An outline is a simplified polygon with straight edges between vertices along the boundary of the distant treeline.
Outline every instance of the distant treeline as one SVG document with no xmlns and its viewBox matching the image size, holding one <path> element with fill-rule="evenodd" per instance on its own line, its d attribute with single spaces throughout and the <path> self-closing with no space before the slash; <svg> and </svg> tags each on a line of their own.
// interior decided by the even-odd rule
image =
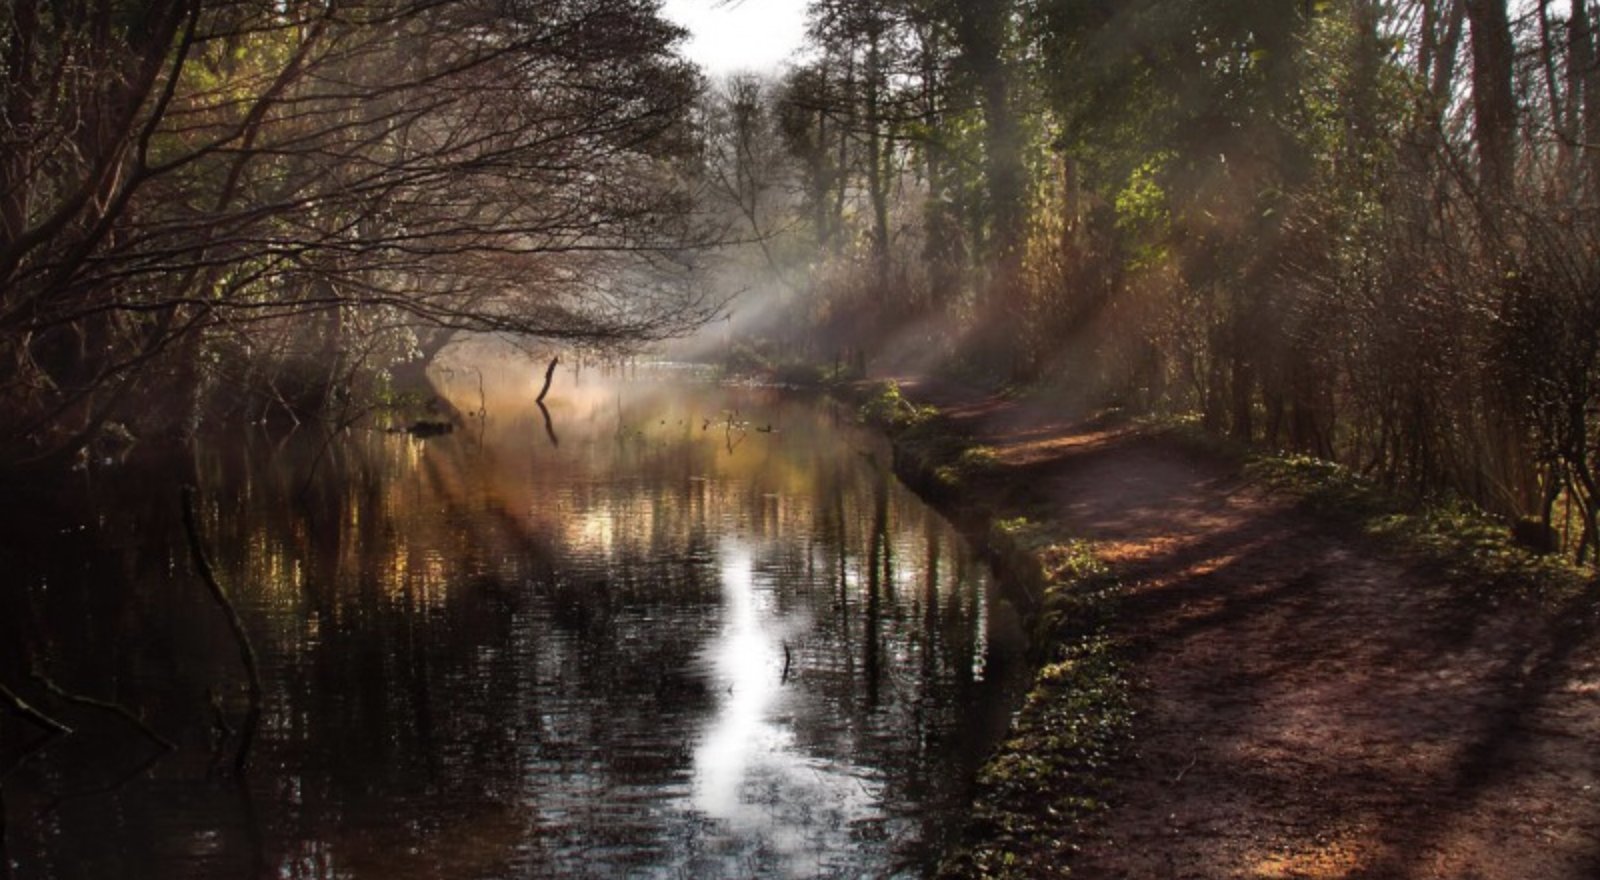
<svg viewBox="0 0 1600 880">
<path fill-rule="evenodd" d="M 1583 559 L 1600 560 L 1600 49 L 1594 4 L 1561 0 L 1316 0 L 820 0 L 811 6 L 811 44 L 801 63 L 776 80 L 737 76 L 716 86 L 701 106 L 703 166 L 728 220 L 751 239 L 742 270 L 774 290 L 778 319 L 749 329 L 751 338 L 827 360 L 846 350 L 937 353 L 1023 381 L 1066 381 L 1099 398 L 1146 410 L 1198 412 L 1214 431 L 1340 461 L 1387 484 L 1426 495 L 1462 498 L 1524 523 L 1521 530 Z"/>
</svg>

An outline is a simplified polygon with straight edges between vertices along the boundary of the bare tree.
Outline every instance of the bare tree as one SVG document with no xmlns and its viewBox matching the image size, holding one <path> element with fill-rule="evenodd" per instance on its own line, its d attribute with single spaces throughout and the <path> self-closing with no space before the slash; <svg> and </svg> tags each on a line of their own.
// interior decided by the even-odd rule
<svg viewBox="0 0 1600 880">
<path fill-rule="evenodd" d="M 10 415 L 0 440 L 0 459 L 13 460 L 71 452 L 118 411 L 119 401 L 162 372 L 197 360 L 203 343 L 221 332 L 259 340 L 262 328 L 295 320 L 336 340 L 380 327 L 513 332 L 599 345 L 677 334 L 710 316 L 716 308 L 675 272 L 687 250 L 704 243 L 679 160 L 691 144 L 687 118 L 698 77 L 672 50 L 680 35 L 648 1 L 365 0 L 339 4 L 168 0 L 142 5 L 143 17 L 108 21 L 105 6 L 49 5 L 23 0 L 0 25 L 6 43 L 5 116 L 0 129 L 9 157 L 0 170 L 0 400 Z"/>
</svg>

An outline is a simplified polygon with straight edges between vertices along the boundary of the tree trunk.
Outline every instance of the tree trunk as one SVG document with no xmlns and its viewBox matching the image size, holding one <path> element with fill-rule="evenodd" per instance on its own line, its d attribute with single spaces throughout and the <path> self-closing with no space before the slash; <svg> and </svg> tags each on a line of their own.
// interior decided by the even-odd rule
<svg viewBox="0 0 1600 880">
<path fill-rule="evenodd" d="M 1507 12 L 1506 0 L 1466 0 L 1466 12 L 1471 24 L 1472 78 L 1472 99 L 1474 126 L 1479 162 L 1479 182 L 1482 194 L 1493 201 L 1502 202 L 1510 197 L 1514 181 L 1516 159 L 1515 140 L 1517 123 L 1513 79 L 1514 50 Z"/>
<path fill-rule="evenodd" d="M 871 247 L 875 301 L 881 306 L 888 305 L 890 270 L 888 205 L 889 176 L 885 170 L 886 146 L 881 92 L 888 83 L 881 45 L 881 23 L 874 21 L 869 25 L 865 77 L 865 108 L 868 194 L 872 210 Z"/>
<path fill-rule="evenodd" d="M 1012 343 L 1011 373 L 1019 378 L 1029 371 L 1026 346 L 1013 344 L 1020 340 L 1023 326 L 1022 252 L 1026 215 L 1026 181 L 1020 132 L 1012 102 L 1010 76 L 1005 55 L 1012 13 L 1011 0 L 978 0 L 960 5 L 956 34 L 963 62 L 974 83 L 983 117 L 984 173 L 988 198 L 985 255 L 993 267 L 988 298 L 990 315 L 999 339 Z"/>
<path fill-rule="evenodd" d="M 1446 29 L 1441 42 L 1437 48 L 1431 73 L 1430 90 L 1435 99 L 1446 104 L 1449 92 L 1453 88 L 1456 66 L 1456 57 L 1464 28 L 1465 12 L 1464 0 L 1452 0 L 1445 20 Z"/>
<path fill-rule="evenodd" d="M 850 122 L 853 122 L 853 109 L 846 109 L 847 122 L 839 126 L 835 175 L 834 205 L 832 211 L 832 254 L 838 257 L 843 243 L 841 234 L 849 176 L 847 172 L 849 160 Z M 855 67 L 853 55 L 847 58 L 844 83 L 844 107 L 854 108 L 854 85 Z"/>
<path fill-rule="evenodd" d="M 1585 186 L 1584 195 L 1588 198 L 1600 197 L 1600 68 L 1596 48 L 1596 36 L 1592 17 L 1586 0 L 1572 0 L 1568 33 L 1568 111 L 1571 129 L 1577 138 Z"/>
</svg>

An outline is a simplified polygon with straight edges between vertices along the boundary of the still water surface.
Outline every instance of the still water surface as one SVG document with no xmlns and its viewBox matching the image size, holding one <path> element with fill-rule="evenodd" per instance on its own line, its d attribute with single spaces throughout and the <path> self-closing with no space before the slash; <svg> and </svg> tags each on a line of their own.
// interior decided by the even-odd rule
<svg viewBox="0 0 1600 880">
<path fill-rule="evenodd" d="M 684 370 L 652 369 L 623 377 L 561 371 L 544 415 L 533 403 L 536 369 L 514 363 L 439 370 L 435 383 L 469 418 L 454 434 L 424 439 L 360 427 L 331 440 L 311 429 L 284 438 L 257 432 L 205 443 L 185 474 L 130 468 L 94 471 L 64 494 L 91 499 L 94 511 L 29 524 L 32 536 L 5 559 L 17 584 L 4 606 L 7 634 L 63 685 L 131 706 L 180 747 L 165 755 L 126 724 L 87 709 L 67 710 L 81 731 L 34 755 L 5 781 L 6 855 L 17 878 L 781 877 L 921 875 L 957 823 L 976 762 L 1001 730 L 1017 693 L 1015 624 L 977 562 L 949 525 L 886 474 L 886 452 L 834 405 L 763 388 L 716 386 Z M 201 485 L 201 526 L 261 658 L 266 699 L 245 786 L 227 779 L 228 729 L 243 718 L 242 669 L 221 617 L 192 572 L 177 517 L 177 484 Z"/>
</svg>

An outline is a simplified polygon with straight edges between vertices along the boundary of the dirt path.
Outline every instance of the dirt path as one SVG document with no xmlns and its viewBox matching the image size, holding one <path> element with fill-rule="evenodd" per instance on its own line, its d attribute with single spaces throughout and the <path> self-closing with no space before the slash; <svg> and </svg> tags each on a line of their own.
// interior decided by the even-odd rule
<svg viewBox="0 0 1600 880">
<path fill-rule="evenodd" d="M 1098 541 L 1130 589 L 1117 632 L 1129 648 L 1137 709 L 1135 748 L 1118 772 L 1109 810 L 1072 864 L 1072 876 L 1156 878 L 1600 878 L 1600 644 L 1592 601 L 1566 609 L 1538 609 L 1516 602 L 1466 601 L 1461 587 L 1417 564 L 1379 554 L 1371 545 L 1250 486 L 1224 469 L 1128 431 L 1092 430 L 1031 406 L 987 398 L 961 387 L 907 381 L 910 396 L 942 405 L 962 429 L 995 448 L 1009 477 L 1078 535 Z"/>
</svg>

